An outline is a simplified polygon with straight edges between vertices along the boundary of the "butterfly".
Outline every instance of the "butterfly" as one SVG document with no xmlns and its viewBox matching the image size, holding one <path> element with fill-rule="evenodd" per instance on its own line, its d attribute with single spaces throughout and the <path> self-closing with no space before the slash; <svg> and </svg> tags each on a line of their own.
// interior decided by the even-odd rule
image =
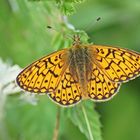
<svg viewBox="0 0 140 140">
<path fill-rule="evenodd" d="M 26 67 L 23 71 L 20 72 L 16 79 L 17 83 L 22 89 L 30 92 L 39 93 L 45 93 L 56 103 L 63 106 L 67 107 L 78 103 L 84 99 L 90 99 L 96 101 L 105 101 L 111 99 L 118 91 L 122 83 L 126 82 L 137 77 L 140 73 L 140 54 L 136 52 L 127 49 L 98 45 L 88 45 L 90 44 L 84 45 L 82 44 L 78 35 L 75 35 L 72 47 L 60 50 L 42 58 L 34 62 L 30 65 Z"/>
</svg>

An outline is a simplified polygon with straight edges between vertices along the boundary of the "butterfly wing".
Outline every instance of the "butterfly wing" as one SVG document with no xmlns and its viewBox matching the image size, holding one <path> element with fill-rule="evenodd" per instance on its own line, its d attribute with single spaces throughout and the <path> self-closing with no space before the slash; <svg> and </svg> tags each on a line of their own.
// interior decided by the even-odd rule
<svg viewBox="0 0 140 140">
<path fill-rule="evenodd" d="M 125 82 L 134 78 L 140 74 L 140 54 L 139 54 L 136 52 L 125 49 L 118 48 L 112 47 L 102 46 L 94 45 L 90 47 L 90 51 L 94 53 L 94 61 L 98 67 L 102 70 L 111 81 L 118 82 Z"/>
<path fill-rule="evenodd" d="M 79 102 L 80 100 L 81 102 L 82 95 L 81 97 L 81 92 L 79 82 L 77 78 L 75 79 L 72 74 L 71 75 L 70 69 L 68 66 L 67 68 L 62 76 L 59 84 L 57 88 L 54 92 L 50 92 L 48 95 L 51 99 L 60 105 L 64 106 L 68 106 L 73 105 Z"/>
<path fill-rule="evenodd" d="M 115 95 L 117 95 L 114 93 L 117 93 L 120 87 L 120 83 L 113 82 L 110 80 L 108 78 L 97 66 L 98 65 L 93 64 L 93 67 L 90 73 L 88 80 L 88 96 L 92 99 L 96 101 L 104 101 L 109 99 Z"/>
<path fill-rule="evenodd" d="M 68 51 L 66 50 L 63 50 L 56 52 L 42 58 L 33 63 L 26 68 L 18 75 L 16 80 L 18 85 L 23 89 L 30 92 L 41 93 L 47 93 L 48 91 L 48 96 L 54 101 L 59 104 L 64 106 L 68 106 L 76 103 L 80 101 L 81 99 L 81 93 L 77 79 L 73 78 L 72 74 L 70 73 L 69 64 L 67 56 Z"/>
<path fill-rule="evenodd" d="M 30 92 L 40 93 L 44 93 L 52 91 L 54 91 L 58 85 L 59 82 L 67 66 L 66 64 L 66 60 L 67 50 L 65 49 L 54 53 L 53 53 L 38 60 L 27 67 L 17 76 L 16 80 L 18 85 L 23 89 Z"/>
</svg>

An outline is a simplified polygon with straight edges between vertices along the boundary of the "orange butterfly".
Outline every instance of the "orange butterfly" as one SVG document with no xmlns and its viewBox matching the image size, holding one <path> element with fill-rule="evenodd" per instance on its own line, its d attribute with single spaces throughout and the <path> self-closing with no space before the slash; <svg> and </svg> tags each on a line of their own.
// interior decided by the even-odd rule
<svg viewBox="0 0 140 140">
<path fill-rule="evenodd" d="M 95 101 L 105 101 L 110 99 L 116 94 L 119 89 L 122 82 L 126 82 L 134 78 L 139 75 L 140 71 L 140 54 L 136 52 L 125 49 L 118 48 L 98 45 L 85 45 L 81 44 L 79 35 L 74 35 L 74 41 L 72 47 L 55 52 L 36 61 L 27 67 L 18 75 L 16 80 L 19 86 L 23 89 L 30 92 L 41 93 L 47 93 L 50 98 L 54 101 L 60 105 L 65 106 L 69 106 L 75 104 L 79 102 L 83 99 L 91 99 Z"/>
</svg>

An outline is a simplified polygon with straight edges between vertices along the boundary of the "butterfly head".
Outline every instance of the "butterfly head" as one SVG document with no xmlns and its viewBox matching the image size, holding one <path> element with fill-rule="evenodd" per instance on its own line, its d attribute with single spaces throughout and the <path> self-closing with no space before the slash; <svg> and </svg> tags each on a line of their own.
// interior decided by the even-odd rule
<svg viewBox="0 0 140 140">
<path fill-rule="evenodd" d="M 79 46 L 81 43 L 80 39 L 80 35 L 76 34 L 73 36 L 73 46 Z"/>
</svg>

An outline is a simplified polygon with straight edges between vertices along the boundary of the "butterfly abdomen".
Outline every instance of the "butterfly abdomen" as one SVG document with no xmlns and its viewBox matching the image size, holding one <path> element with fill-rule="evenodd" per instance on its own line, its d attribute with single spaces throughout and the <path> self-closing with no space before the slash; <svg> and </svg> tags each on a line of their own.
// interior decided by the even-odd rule
<svg viewBox="0 0 140 140">
<path fill-rule="evenodd" d="M 83 96 L 86 98 L 87 94 L 87 78 L 89 66 L 90 64 L 88 63 L 90 63 L 88 59 L 87 47 L 76 46 L 75 48 L 71 48 L 69 52 L 70 52 L 69 59 L 70 57 L 70 70 L 73 76 L 73 77 L 77 77 L 78 79 L 79 84 L 80 82 L 80 87 L 82 91 Z"/>
</svg>

